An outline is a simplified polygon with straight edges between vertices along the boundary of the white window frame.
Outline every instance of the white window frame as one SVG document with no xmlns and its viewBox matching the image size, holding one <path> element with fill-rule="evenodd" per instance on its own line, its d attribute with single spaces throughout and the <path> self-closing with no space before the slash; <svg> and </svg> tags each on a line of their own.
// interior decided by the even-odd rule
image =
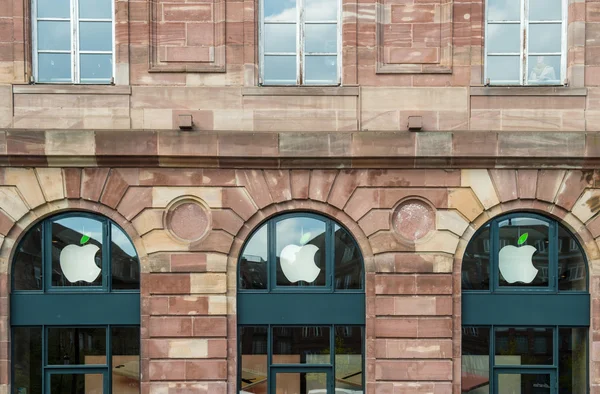
<svg viewBox="0 0 600 394">
<path fill-rule="evenodd" d="M 484 34 L 484 77 L 485 85 L 499 86 L 559 86 L 569 84 L 566 79 L 567 61 L 567 46 L 568 42 L 567 38 L 568 10 L 568 0 L 561 0 L 561 20 L 535 21 L 533 22 L 529 21 L 529 0 L 520 0 L 520 22 L 506 21 L 492 21 L 493 24 L 520 24 L 520 53 L 494 53 L 490 55 L 488 51 L 488 30 L 489 20 L 488 15 L 489 5 L 489 0 L 486 0 L 485 7 Z M 529 54 L 529 43 L 527 39 L 529 36 L 529 24 L 558 24 L 561 23 L 561 52 L 535 53 Z M 529 82 L 528 63 L 530 56 L 561 56 L 560 74 L 558 79 L 559 83 L 542 84 Z M 520 56 L 520 80 L 518 84 L 512 81 L 490 81 L 488 75 L 488 56 L 501 56 L 503 55 Z"/>
<path fill-rule="evenodd" d="M 342 37 L 341 33 L 342 19 L 342 0 L 336 0 L 337 6 L 337 16 L 336 20 L 326 20 L 306 22 L 304 16 L 305 0 L 296 0 L 296 21 L 277 21 L 269 22 L 265 21 L 264 12 L 264 0 L 260 0 L 259 9 L 259 85 L 270 86 L 337 86 L 341 84 L 342 66 Z M 336 23 L 337 52 L 320 53 L 304 52 L 304 28 L 306 24 L 332 24 Z M 265 24 L 296 24 L 296 52 L 271 52 L 265 53 L 265 45 L 264 28 Z M 317 83 L 306 83 L 304 78 L 305 74 L 305 55 L 320 56 L 336 56 L 337 60 L 337 78 L 335 82 Z M 296 55 L 296 83 L 288 83 L 283 81 L 265 82 L 264 73 L 264 58 L 265 54 L 273 56 Z"/>
<path fill-rule="evenodd" d="M 116 52 L 115 17 L 115 1 L 111 1 L 111 18 L 79 18 L 79 0 L 70 0 L 70 18 L 37 18 L 38 0 L 32 0 L 31 6 L 32 22 L 32 48 L 33 54 L 32 58 L 33 76 L 34 82 L 48 84 L 82 84 L 80 74 L 80 54 L 108 54 L 112 55 L 112 73 L 110 81 L 100 79 L 93 81 L 88 80 L 82 83 L 87 85 L 100 84 L 104 85 L 109 84 L 113 84 L 116 71 L 116 60 L 115 56 Z M 37 25 L 38 21 L 70 21 L 71 43 L 71 50 L 38 50 Z M 79 47 L 79 22 L 111 22 L 112 38 L 112 46 L 111 51 L 82 51 Z M 38 77 L 39 71 L 38 53 L 69 53 L 71 56 L 71 81 L 46 81 L 40 82 Z"/>
</svg>

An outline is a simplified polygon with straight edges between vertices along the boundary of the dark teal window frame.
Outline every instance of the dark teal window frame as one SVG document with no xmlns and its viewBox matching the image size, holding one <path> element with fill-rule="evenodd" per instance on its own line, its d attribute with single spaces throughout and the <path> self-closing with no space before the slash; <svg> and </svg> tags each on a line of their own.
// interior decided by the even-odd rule
<svg viewBox="0 0 600 394">
<path fill-rule="evenodd" d="M 348 229 L 328 217 L 310 212 L 299 211 L 273 217 L 258 225 L 250 234 L 241 249 L 240 258 L 246 246 L 253 237 L 263 226 L 267 226 L 267 289 L 242 289 L 240 285 L 240 260 L 238 260 L 237 282 L 238 288 L 237 296 L 238 350 L 238 369 L 237 388 L 239 392 L 242 388 L 242 346 L 240 332 L 243 327 L 267 327 L 267 386 L 270 393 L 275 393 L 275 383 L 274 377 L 276 372 L 295 372 L 306 373 L 328 371 L 328 392 L 333 392 L 335 385 L 335 328 L 339 326 L 351 326 L 361 329 L 362 341 L 362 384 L 365 388 L 366 332 L 365 328 L 366 310 L 364 257 L 354 238 L 354 245 L 360 253 L 362 265 L 360 289 L 335 289 L 335 260 L 334 251 L 336 225 L 351 235 Z M 277 269 L 276 246 L 276 224 L 284 220 L 298 217 L 315 219 L 325 223 L 326 286 L 277 286 L 275 273 Z M 330 364 L 272 364 L 273 327 L 280 326 L 293 327 L 330 326 Z"/>
<path fill-rule="evenodd" d="M 559 375 L 558 360 L 559 328 L 589 328 L 590 322 L 591 299 L 589 292 L 589 264 L 582 245 L 570 231 L 563 227 L 575 242 L 582 254 L 585 264 L 585 290 L 578 291 L 568 290 L 559 290 L 558 281 L 558 237 L 560 225 L 557 221 L 535 213 L 523 212 L 503 215 L 492 219 L 478 230 L 472 238 L 473 241 L 489 226 L 490 254 L 489 261 L 490 285 L 488 290 L 475 290 L 463 289 L 461 307 L 462 328 L 490 328 L 489 364 L 491 393 L 498 393 L 496 370 L 514 373 L 528 373 L 554 371 L 552 382 L 555 388 L 553 394 L 557 392 Z M 548 259 L 549 283 L 546 288 L 520 286 L 500 287 L 499 282 L 499 223 L 511 218 L 530 218 L 547 222 L 549 227 L 548 234 L 549 240 Z M 530 366 L 525 365 L 513 366 L 495 364 L 495 328 L 519 328 L 545 327 L 553 329 L 553 365 L 543 366 L 538 365 Z M 589 356 L 586 367 L 587 385 L 589 391 Z M 589 355 L 589 341 L 586 341 L 586 350 Z"/>
<path fill-rule="evenodd" d="M 42 386 L 46 393 L 50 393 L 50 375 L 55 374 L 103 374 L 103 392 L 107 394 L 112 391 L 112 329 L 120 327 L 140 327 L 141 317 L 141 294 L 139 289 L 112 289 L 111 232 L 113 225 L 120 229 L 133 246 L 133 243 L 126 233 L 115 223 L 107 217 L 79 211 L 52 216 L 41 221 L 42 235 L 41 245 L 42 267 L 42 290 L 14 290 L 14 275 L 11 279 L 10 320 L 12 339 L 16 328 L 33 328 L 41 330 L 42 355 Z M 51 286 L 52 258 L 52 222 L 71 217 L 83 217 L 100 221 L 103 227 L 102 244 L 102 286 L 71 286 L 63 288 Z M 48 328 L 102 328 L 106 330 L 106 363 L 89 365 L 48 365 Z M 13 269 L 18 262 L 15 253 L 11 262 Z M 14 354 L 15 346 L 11 343 L 11 359 L 15 360 Z M 16 251 L 26 237 L 24 236 L 16 246 Z M 14 382 L 14 365 L 11 369 L 12 382 Z"/>
</svg>

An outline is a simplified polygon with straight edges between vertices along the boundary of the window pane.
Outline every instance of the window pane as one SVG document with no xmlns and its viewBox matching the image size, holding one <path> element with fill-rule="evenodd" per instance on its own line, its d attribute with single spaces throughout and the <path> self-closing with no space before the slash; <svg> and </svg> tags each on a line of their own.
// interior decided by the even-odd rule
<svg viewBox="0 0 600 394">
<path fill-rule="evenodd" d="M 306 76 L 305 81 L 308 84 L 333 84 L 337 83 L 337 56 L 306 56 L 305 59 L 306 64 L 305 69 Z"/>
<path fill-rule="evenodd" d="M 358 246 L 351 235 L 344 229 L 336 225 L 335 228 L 335 249 L 334 253 L 335 263 L 335 289 L 362 289 L 362 267 L 363 267 L 361 254 Z"/>
<path fill-rule="evenodd" d="M 42 336 L 41 327 L 13 327 L 13 333 L 12 342 L 14 358 L 12 362 L 13 366 L 13 389 L 15 393 L 42 393 Z"/>
<path fill-rule="evenodd" d="M 70 328 L 48 328 L 48 364 L 53 365 L 79 365 L 106 364 L 106 328 L 72 327 Z"/>
<path fill-rule="evenodd" d="M 488 10 L 488 21 L 520 21 L 520 6 L 521 0 L 488 0 L 487 4 Z"/>
<path fill-rule="evenodd" d="M 520 56 L 487 56 L 487 77 L 490 79 L 491 83 L 510 83 L 519 84 L 520 80 Z"/>
<path fill-rule="evenodd" d="M 81 81 L 84 83 L 91 83 L 106 82 L 111 80 L 113 67 L 112 64 L 112 54 L 80 54 L 81 64 L 80 63 L 81 74 Z"/>
<path fill-rule="evenodd" d="M 264 0 L 264 15 L 265 21 L 297 21 L 296 0 Z"/>
<path fill-rule="evenodd" d="M 517 373 L 500 373 L 498 376 L 498 393 L 521 393 L 550 394 L 554 392 L 551 389 L 552 384 L 550 374 L 525 373 L 521 374 Z"/>
<path fill-rule="evenodd" d="M 549 263 L 549 241 L 548 234 L 549 230 L 547 222 L 531 218 L 512 218 L 499 222 L 499 254 L 498 258 L 500 287 L 519 286 L 547 287 L 549 283 L 548 267 Z"/>
<path fill-rule="evenodd" d="M 111 259 L 112 289 L 139 289 L 140 266 L 136 251 L 132 243 L 123 231 L 113 224 L 111 224 Z"/>
<path fill-rule="evenodd" d="M 559 393 L 585 393 L 587 390 L 587 328 L 559 328 Z"/>
<path fill-rule="evenodd" d="M 13 266 L 13 285 L 15 290 L 41 290 L 43 277 L 42 274 L 42 226 L 39 224 L 27 232 L 27 233 L 20 243 L 18 248 L 15 254 Z"/>
<path fill-rule="evenodd" d="M 463 327 L 462 332 L 462 372 L 461 381 L 463 393 L 472 394 L 490 394 L 489 380 L 490 378 L 489 363 L 490 341 L 490 329 L 486 327 Z"/>
<path fill-rule="evenodd" d="M 71 54 L 38 53 L 38 82 L 71 82 Z"/>
<path fill-rule="evenodd" d="M 296 53 L 296 24 L 264 24 L 265 53 L 277 52 L 278 53 L 284 52 L 289 53 Z"/>
<path fill-rule="evenodd" d="M 330 326 L 306 326 L 304 327 L 273 327 L 273 351 L 272 364 L 328 364 L 331 362 L 330 357 Z"/>
<path fill-rule="evenodd" d="M 102 286 L 102 244 L 103 224 L 99 221 L 84 217 L 70 217 L 52 222 L 52 286 Z"/>
<path fill-rule="evenodd" d="M 39 21 L 37 24 L 38 46 L 38 50 L 64 50 L 71 51 L 71 45 L 70 22 L 66 21 Z"/>
<path fill-rule="evenodd" d="M 562 24 L 529 24 L 529 53 L 546 53 L 551 52 L 560 53 L 561 51 Z"/>
<path fill-rule="evenodd" d="M 37 0 L 37 18 L 70 18 L 70 0 Z"/>
<path fill-rule="evenodd" d="M 463 290 L 488 290 L 490 287 L 490 244 L 489 223 L 477 236 L 471 239 L 463 256 L 461 280 Z"/>
<path fill-rule="evenodd" d="M 560 79 L 561 69 L 561 56 L 528 56 L 528 83 L 533 84 L 557 84 L 561 83 Z"/>
<path fill-rule="evenodd" d="M 561 20 L 562 16 L 562 0 L 529 0 L 529 19 L 532 21 L 559 20 Z"/>
<path fill-rule="evenodd" d="M 267 274 L 268 270 L 267 263 L 268 236 L 267 225 L 265 224 L 255 233 L 246 245 L 243 251 L 240 261 L 240 289 L 267 289 Z"/>
<path fill-rule="evenodd" d="M 112 22 L 80 22 L 80 50 L 85 51 L 112 51 Z"/>
<path fill-rule="evenodd" d="M 488 24 L 487 49 L 489 53 L 520 53 L 520 24 Z"/>
<path fill-rule="evenodd" d="M 112 327 L 111 332 L 112 364 L 112 392 L 122 394 L 138 394 L 140 390 L 140 373 L 139 369 L 140 359 L 140 331 L 139 327 Z"/>
<path fill-rule="evenodd" d="M 347 389 L 349 393 L 364 392 L 363 381 L 363 365 L 362 361 L 363 347 L 363 331 L 361 327 L 351 326 L 336 326 L 335 331 L 335 389 L 345 393 Z"/>
<path fill-rule="evenodd" d="M 326 285 L 326 261 L 325 250 L 327 246 L 325 242 L 325 223 L 317 219 L 302 217 L 294 217 L 277 222 L 276 226 L 277 286 L 322 286 Z"/>
<path fill-rule="evenodd" d="M 258 326 L 260 327 L 240 327 L 241 356 L 241 389 L 240 394 L 245 394 L 249 393 L 258 394 L 267 394 L 267 327 Z"/>
<path fill-rule="evenodd" d="M 111 0 L 79 0 L 79 12 L 80 18 L 87 18 L 102 19 L 100 18 L 112 19 L 112 4 Z"/>
<path fill-rule="evenodd" d="M 337 53 L 337 24 L 305 24 L 305 48 L 307 52 L 328 53 Z"/>
<path fill-rule="evenodd" d="M 562 226 L 559 226 L 558 239 L 558 286 L 560 291 L 582 291 L 586 290 L 587 276 L 586 263 L 585 258 L 578 244 L 570 233 L 565 230 Z"/>
<path fill-rule="evenodd" d="M 264 55 L 264 80 L 266 84 L 296 84 L 296 68 L 297 70 L 296 56 L 270 56 Z"/>
<path fill-rule="evenodd" d="M 306 21 L 338 21 L 338 0 L 305 0 L 305 8 L 304 12 Z"/>
<path fill-rule="evenodd" d="M 553 365 L 553 328 L 495 328 L 495 365 Z"/>
<path fill-rule="evenodd" d="M 52 394 L 103 394 L 103 374 L 52 374 L 50 379 L 51 391 Z"/>
<path fill-rule="evenodd" d="M 305 394 L 323 394 L 327 392 L 327 373 L 277 373 L 275 378 L 276 380 L 276 393 Z"/>
</svg>

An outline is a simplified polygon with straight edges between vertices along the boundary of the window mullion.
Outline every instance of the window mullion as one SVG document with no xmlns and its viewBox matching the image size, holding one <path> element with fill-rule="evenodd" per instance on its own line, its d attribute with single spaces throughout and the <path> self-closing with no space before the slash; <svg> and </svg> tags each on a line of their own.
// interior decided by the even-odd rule
<svg viewBox="0 0 600 394">
<path fill-rule="evenodd" d="M 521 0 L 521 60 L 520 64 L 521 70 L 521 85 L 527 85 L 528 83 L 527 69 L 528 59 L 527 55 L 528 51 L 529 17 L 529 13 L 528 0 Z"/>
<path fill-rule="evenodd" d="M 72 79 L 73 83 L 79 83 L 79 42 L 78 35 L 79 31 L 78 8 L 78 0 L 71 0 L 71 12 L 72 44 Z"/>
<path fill-rule="evenodd" d="M 304 23 L 304 0 L 298 0 L 297 5 L 297 52 L 297 85 L 303 85 L 305 77 L 304 76 L 304 32 L 305 28 Z"/>
</svg>

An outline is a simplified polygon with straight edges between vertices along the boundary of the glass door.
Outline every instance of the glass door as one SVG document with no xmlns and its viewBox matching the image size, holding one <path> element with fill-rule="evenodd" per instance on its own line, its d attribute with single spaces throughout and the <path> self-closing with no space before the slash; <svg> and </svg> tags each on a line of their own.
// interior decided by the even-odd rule
<svg viewBox="0 0 600 394">
<path fill-rule="evenodd" d="M 518 369 L 497 369 L 494 371 L 495 377 L 495 385 L 494 394 L 557 394 L 556 374 L 555 370 L 541 369 Z"/>
<path fill-rule="evenodd" d="M 106 394 L 108 391 L 108 377 L 104 369 L 93 368 L 64 368 L 56 369 L 46 370 L 46 388 L 45 392 L 48 394 Z"/>
<path fill-rule="evenodd" d="M 271 393 L 280 394 L 325 394 L 333 392 L 333 386 L 331 378 L 331 372 L 329 368 L 272 368 Z"/>
</svg>

